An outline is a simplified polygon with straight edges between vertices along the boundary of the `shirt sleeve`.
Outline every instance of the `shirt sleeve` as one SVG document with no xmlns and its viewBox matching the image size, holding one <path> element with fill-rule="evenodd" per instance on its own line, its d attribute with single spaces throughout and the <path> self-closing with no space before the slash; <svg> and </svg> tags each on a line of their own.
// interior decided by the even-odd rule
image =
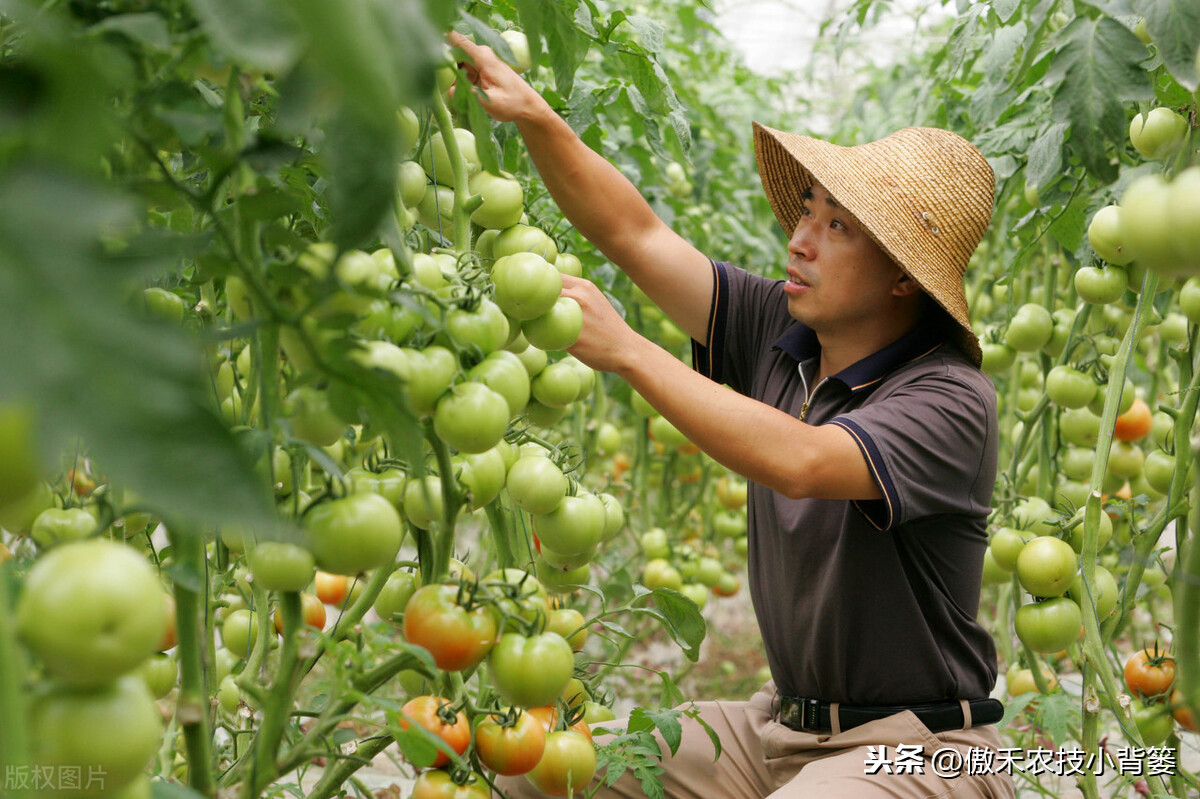
<svg viewBox="0 0 1200 799">
<path fill-rule="evenodd" d="M 707 342 L 692 341 L 694 368 L 717 383 L 725 383 L 740 393 L 747 394 L 753 382 L 754 370 L 763 352 L 781 336 L 792 322 L 787 310 L 787 299 L 780 280 L 768 279 L 727 263 L 710 260 L 714 273 L 714 289 L 709 318 Z"/>
<path fill-rule="evenodd" d="M 887 397 L 834 418 L 830 423 L 839 425 L 854 437 L 884 497 L 880 500 L 854 502 L 861 512 L 879 529 L 888 530 L 916 518 L 942 514 L 987 515 L 996 471 L 998 428 L 995 394 L 989 380 L 945 370 L 902 385 Z"/>
</svg>

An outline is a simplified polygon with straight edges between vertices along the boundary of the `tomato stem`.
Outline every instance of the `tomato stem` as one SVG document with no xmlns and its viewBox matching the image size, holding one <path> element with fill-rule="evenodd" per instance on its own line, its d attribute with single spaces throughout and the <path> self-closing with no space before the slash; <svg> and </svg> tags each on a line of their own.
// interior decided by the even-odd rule
<svg viewBox="0 0 1200 799">
<path fill-rule="evenodd" d="M 263 708 L 263 720 L 254 741 L 255 759 L 251 779 L 242 785 L 250 785 L 249 793 L 243 792 L 246 799 L 259 795 L 275 778 L 278 772 L 276 757 L 292 704 L 292 695 L 297 682 L 298 642 L 303 626 L 303 613 L 299 592 L 289 591 L 280 593 L 280 606 L 283 617 L 283 633 L 279 662 L 271 689 Z M 267 607 L 260 608 L 260 617 L 265 620 L 267 616 Z M 260 644 L 270 632 L 261 632 Z"/>
<path fill-rule="evenodd" d="M 205 680 L 206 650 L 209 639 L 206 618 L 208 591 L 207 569 L 203 536 L 197 530 L 181 530 L 175 525 L 167 525 L 167 535 L 178 563 L 200 582 L 198 588 L 192 588 L 177 580 L 174 585 L 180 678 L 180 686 L 176 713 L 184 734 L 189 786 L 206 798 L 215 796 L 216 786 L 213 771 L 212 733 L 212 709 Z"/>
<path fill-rule="evenodd" d="M 1110 449 L 1113 441 L 1115 424 L 1135 343 L 1146 325 L 1148 317 L 1145 311 L 1157 288 L 1158 274 L 1147 270 L 1133 317 L 1112 364 L 1090 483 L 1091 492 L 1086 505 L 1081 557 L 1082 577 L 1085 585 L 1094 585 L 1098 555 L 1099 521 L 1102 512 L 1101 489 L 1106 475 Z M 1085 637 L 1083 647 L 1085 660 L 1091 662 L 1093 668 L 1085 670 L 1084 694 L 1094 690 L 1097 676 L 1103 685 L 1104 699 L 1117 719 L 1131 721 L 1128 711 L 1119 706 L 1118 698 L 1121 694 L 1110 663 L 1106 660 L 1099 622 L 1093 603 L 1082 609 Z M 1084 751 L 1099 753 L 1098 719 L 1090 718 L 1099 714 L 1084 703 Z M 1081 787 L 1087 796 L 1098 796 L 1094 772 L 1088 772 L 1081 781 Z M 1139 746 L 1144 746 L 1136 724 L 1121 725 L 1125 733 Z M 1166 788 L 1161 777 L 1156 782 Z"/>
<path fill-rule="evenodd" d="M 459 147 L 452 119 L 448 108 L 440 93 L 435 93 L 433 105 L 434 114 L 439 128 L 442 134 L 442 140 L 452 167 L 454 180 L 454 207 L 453 211 L 454 231 L 454 248 L 456 252 L 467 252 L 470 248 L 470 221 L 466 208 L 469 198 L 468 176 L 466 160 Z"/>
<path fill-rule="evenodd" d="M 13 774 L 18 767 L 28 768 L 30 761 L 30 743 L 25 727 L 26 717 L 26 694 L 23 683 L 29 667 L 23 651 L 17 643 L 14 610 L 11 600 L 15 590 L 15 583 L 10 575 L 16 573 L 11 561 L 0 565 L 0 716 L 4 721 L 0 726 L 0 775 Z M 11 795 L 16 799 L 27 795 L 27 790 L 18 785 Z"/>
</svg>

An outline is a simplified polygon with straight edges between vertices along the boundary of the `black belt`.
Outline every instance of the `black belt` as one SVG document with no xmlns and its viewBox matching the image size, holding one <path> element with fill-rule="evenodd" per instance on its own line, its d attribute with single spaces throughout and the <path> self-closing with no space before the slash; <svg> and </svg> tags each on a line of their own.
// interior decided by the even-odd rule
<svg viewBox="0 0 1200 799">
<path fill-rule="evenodd" d="M 908 710 L 912 711 L 929 730 L 936 733 L 995 723 L 1002 719 L 1004 708 L 1000 700 L 990 699 L 970 700 L 966 703 L 970 714 L 969 721 L 964 715 L 962 704 L 956 700 L 900 706 L 863 706 L 837 705 L 840 730 L 845 730 Z M 819 700 L 781 695 L 779 719 L 782 724 L 796 730 L 817 733 L 833 732 L 831 704 Z"/>
</svg>

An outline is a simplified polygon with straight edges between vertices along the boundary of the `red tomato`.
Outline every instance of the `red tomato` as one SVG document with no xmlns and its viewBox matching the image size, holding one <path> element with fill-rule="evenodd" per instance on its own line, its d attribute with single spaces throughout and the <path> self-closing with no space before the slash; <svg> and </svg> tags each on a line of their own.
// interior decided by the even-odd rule
<svg viewBox="0 0 1200 799">
<path fill-rule="evenodd" d="M 1153 417 L 1151 410 L 1146 402 L 1140 398 L 1135 398 L 1130 408 L 1124 413 L 1117 417 L 1114 430 L 1114 437 L 1122 441 L 1129 442 L 1139 441 L 1151 432 Z"/>
<path fill-rule="evenodd" d="M 488 717 L 477 726 L 475 733 L 475 747 L 481 763 L 498 774 L 505 776 L 513 776 L 527 773 L 535 767 L 543 755 L 547 733 L 538 718 L 525 711 L 519 711 L 514 717 Z"/>
<path fill-rule="evenodd" d="M 412 698 L 402 707 L 399 722 L 402 729 L 408 729 L 412 722 L 444 741 L 447 746 L 460 756 L 470 744 L 471 733 L 469 721 L 463 711 L 454 711 L 439 697 L 427 695 Z M 433 769 L 450 763 L 449 755 L 439 749 L 432 765 Z"/>
<path fill-rule="evenodd" d="M 430 651 L 438 668 L 447 671 L 457 671 L 473 667 L 481 662 L 495 644 L 497 636 L 497 622 L 489 608 L 479 606 L 469 609 L 457 604 L 459 586 L 435 584 L 420 587 L 412 596 L 406 606 L 404 616 L 404 632 L 407 640 Z"/>
<path fill-rule="evenodd" d="M 314 578 L 316 594 L 323 603 L 336 606 L 342 604 L 348 595 L 349 589 L 349 581 L 346 576 L 330 574 L 322 571 L 317 571 Z"/>
<path fill-rule="evenodd" d="M 1133 654 L 1126 663 L 1124 673 L 1126 685 L 1132 694 L 1147 697 L 1154 697 L 1167 694 L 1173 685 L 1175 678 L 1175 663 L 1170 653 L 1159 651 L 1156 646 L 1154 650 L 1144 649 Z"/>
<path fill-rule="evenodd" d="M 323 630 L 326 622 L 326 612 L 324 603 L 314 594 L 303 593 L 299 596 L 301 600 L 303 625 Z M 273 617 L 275 629 L 282 636 L 284 624 L 281 610 L 277 607 Z"/>
</svg>

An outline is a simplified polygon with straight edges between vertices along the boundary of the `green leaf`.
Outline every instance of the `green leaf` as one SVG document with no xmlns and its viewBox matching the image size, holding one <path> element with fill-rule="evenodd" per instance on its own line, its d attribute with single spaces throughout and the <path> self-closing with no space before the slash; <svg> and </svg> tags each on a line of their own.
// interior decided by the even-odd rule
<svg viewBox="0 0 1200 799">
<path fill-rule="evenodd" d="M 1107 184 L 1116 178 L 1117 167 L 1110 162 L 1109 145 L 1123 150 L 1127 125 L 1124 101 L 1152 99 L 1153 89 L 1149 76 L 1139 65 L 1145 57 L 1145 48 L 1129 30 L 1109 17 L 1094 20 L 1078 17 L 1065 30 L 1068 39 L 1057 56 L 1047 77 L 1058 83 L 1053 99 L 1054 114 L 1071 122 L 1072 133 L 1069 146 L 1090 172 Z"/>
<path fill-rule="evenodd" d="M 679 592 L 665 588 L 657 588 L 649 594 L 654 602 L 653 606 L 633 608 L 634 612 L 652 616 L 658 619 L 689 660 L 695 662 L 699 656 L 699 647 L 706 634 L 706 623 L 695 603 Z"/>
<path fill-rule="evenodd" d="M 399 128 L 394 124 L 380 125 L 376 118 L 359 116 L 356 109 L 347 107 L 332 121 L 321 153 L 329 165 L 330 180 L 329 203 L 333 219 L 332 240 L 342 249 L 365 247 L 375 237 L 381 223 L 394 210 L 399 140 Z"/>
<path fill-rule="evenodd" d="M 177 782 L 170 782 L 162 780 L 151 781 L 153 799 L 204 799 L 203 794 L 187 786 Z"/>
<path fill-rule="evenodd" d="M 0 177 L 0 369 L 7 393 L 36 398 L 51 452 L 75 448 L 80 440 L 114 482 L 132 489 L 168 518 L 186 520 L 190 527 L 236 521 L 269 527 L 275 523 L 267 503 L 267 488 L 216 413 L 201 356 L 201 342 L 178 327 L 145 318 L 124 301 L 134 279 L 157 262 L 161 274 L 179 255 L 168 250 L 139 247 L 122 254 L 120 244 L 110 245 L 117 256 L 106 256 L 100 244 L 102 236 L 118 240 L 137 215 L 126 198 L 59 172 L 28 168 Z M 158 244 L 174 241 L 165 235 Z"/>
<path fill-rule="evenodd" d="M 993 0 L 992 5 L 1002 23 L 1007 23 L 1020 6 L 1020 0 Z"/>
<path fill-rule="evenodd" d="M 998 729 L 1003 730 L 1035 700 L 1040 695 L 1032 691 L 1019 696 L 1011 698 L 1005 705 L 1002 718 L 997 724 Z"/>
<path fill-rule="evenodd" d="M 290 69 L 304 46 L 304 38 L 297 20 L 290 5 L 280 0 L 191 0 L 191 6 L 213 43 L 240 62 L 274 73 L 284 73 Z"/>
<path fill-rule="evenodd" d="M 1060 122 L 1052 125 L 1040 136 L 1036 139 L 1030 148 L 1026 180 L 1040 187 L 1047 187 L 1060 176 L 1062 164 L 1062 155 L 1068 123 Z"/>
<path fill-rule="evenodd" d="M 1069 740 L 1069 733 L 1068 726 L 1079 714 L 1078 699 L 1070 696 L 1064 692 L 1058 691 L 1042 698 L 1037 712 L 1036 723 L 1045 730 L 1050 740 L 1061 741 Z"/>
<path fill-rule="evenodd" d="M 90 33 L 104 33 L 111 32 L 120 34 L 132 40 L 156 49 L 163 50 L 169 49 L 171 44 L 169 31 L 163 17 L 155 12 L 122 14 L 106 18 L 89 29 Z"/>
<path fill-rule="evenodd" d="M 646 709 L 645 714 L 647 719 L 652 722 L 667 744 L 672 755 L 677 752 L 682 740 L 682 726 L 679 721 L 680 711 L 671 709 L 657 710 L 658 711 Z"/>
<path fill-rule="evenodd" d="M 1145 18 L 1147 29 L 1167 69 L 1178 82 L 1193 92 L 1198 89 L 1197 52 L 1200 47 L 1200 4 L 1193 0 L 1142 0 L 1138 5 L 1139 10 Z"/>
<path fill-rule="evenodd" d="M 1049 227 L 1049 231 L 1064 248 L 1071 252 L 1078 250 L 1081 246 L 1087 223 L 1087 209 L 1089 198 L 1086 192 L 1078 192 L 1068 205 Z"/>
<path fill-rule="evenodd" d="M 656 55 L 663 52 L 665 48 L 664 39 L 665 29 L 663 25 L 654 19 L 644 16 L 637 15 L 627 17 L 627 21 L 632 31 L 640 38 L 642 48 L 648 52 Z"/>
</svg>

